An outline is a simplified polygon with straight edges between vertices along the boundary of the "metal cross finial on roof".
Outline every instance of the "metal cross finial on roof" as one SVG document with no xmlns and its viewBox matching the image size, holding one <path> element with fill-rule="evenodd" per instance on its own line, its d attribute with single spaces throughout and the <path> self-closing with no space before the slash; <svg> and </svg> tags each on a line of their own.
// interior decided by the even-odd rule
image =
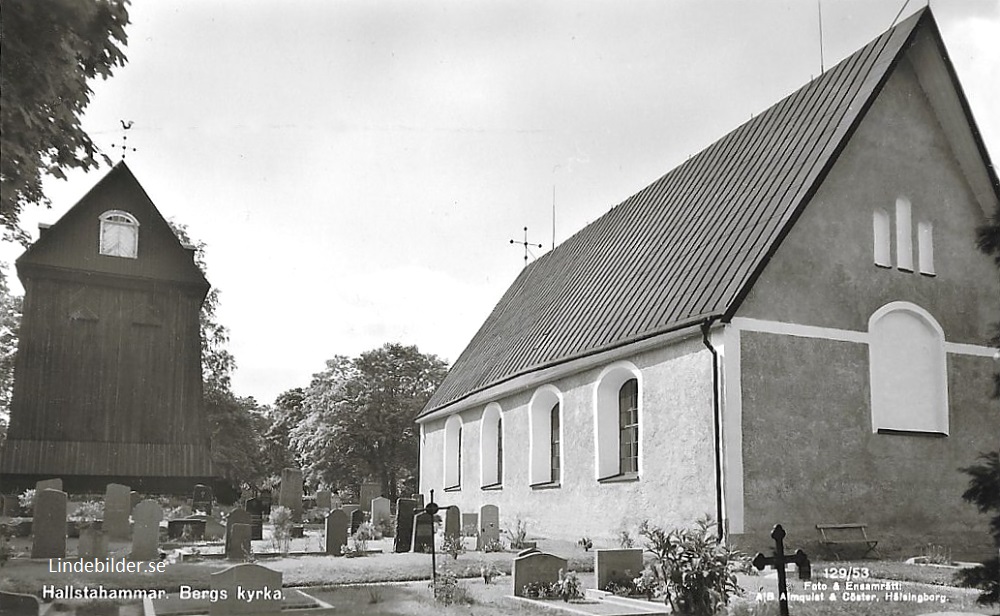
<svg viewBox="0 0 1000 616">
<path fill-rule="evenodd" d="M 121 147 L 122 153 L 121 160 L 124 161 L 126 154 L 129 149 L 127 145 L 127 132 L 133 125 L 135 121 L 129 120 L 120 120 L 123 128 L 123 133 L 121 145 L 112 144 L 112 147 Z M 136 148 L 132 147 L 131 151 L 135 152 Z"/>
<path fill-rule="evenodd" d="M 524 227 L 524 240 L 521 242 L 517 242 L 513 239 L 510 240 L 510 244 L 519 244 L 523 245 L 524 249 L 524 253 L 525 269 L 528 263 L 529 247 L 536 247 L 541 248 L 544 246 L 540 244 L 529 243 L 527 237 L 527 227 Z"/>
</svg>

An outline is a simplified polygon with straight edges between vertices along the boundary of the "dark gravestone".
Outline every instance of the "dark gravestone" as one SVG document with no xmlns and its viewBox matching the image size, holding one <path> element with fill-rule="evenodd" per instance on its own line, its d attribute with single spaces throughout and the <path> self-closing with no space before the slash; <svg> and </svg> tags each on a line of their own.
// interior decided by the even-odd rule
<svg viewBox="0 0 1000 616">
<path fill-rule="evenodd" d="M 414 525 L 413 519 L 416 508 L 416 501 L 412 499 L 399 498 L 396 505 L 397 510 L 396 525 L 393 551 L 397 553 L 410 552 Z"/>
<path fill-rule="evenodd" d="M 104 514 L 102 528 L 107 534 L 109 539 L 127 541 L 130 536 L 130 524 L 129 519 L 133 507 L 131 503 L 131 487 L 121 484 L 111 483 L 106 486 Z"/>
<path fill-rule="evenodd" d="M 415 494 L 411 496 L 416 502 L 416 509 L 423 509 L 425 506 L 424 496 L 421 494 Z"/>
<path fill-rule="evenodd" d="M 227 518 L 226 523 L 226 529 L 225 544 L 227 556 L 230 552 L 230 546 L 232 539 L 232 530 L 235 525 L 245 525 L 249 530 L 252 524 L 252 519 L 249 513 L 241 509 L 233 509 Z M 248 530 L 248 537 L 252 536 L 252 532 Z"/>
<path fill-rule="evenodd" d="M 20 507 L 18 497 L 15 495 L 1 495 L 0 499 L 2 499 L 2 506 L 0 506 L 0 516 L 7 517 L 20 517 Z"/>
<path fill-rule="evenodd" d="M 500 538 L 499 515 L 499 509 L 496 505 L 489 504 L 481 506 L 479 518 L 480 530 L 477 542 L 477 550 L 483 550 L 486 544 L 498 542 Z"/>
<path fill-rule="evenodd" d="M 605 590 L 609 582 L 619 582 L 623 579 L 632 580 L 643 571 L 643 549 L 639 548 L 629 549 L 599 549 L 594 552 L 594 567 L 598 590 Z"/>
<path fill-rule="evenodd" d="M 208 514 L 212 513 L 214 494 L 211 487 L 201 484 L 196 484 L 193 491 L 192 506 L 192 510 L 195 512 L 201 511 Z"/>
<path fill-rule="evenodd" d="M 360 485 L 359 495 L 360 508 L 365 512 L 370 513 L 372 500 L 378 497 L 382 496 L 381 484 L 377 483 L 364 483 Z"/>
<path fill-rule="evenodd" d="M 433 516 L 426 513 L 421 513 L 415 516 L 413 532 L 413 552 L 420 553 L 431 552 L 434 540 L 434 523 Z"/>
<path fill-rule="evenodd" d="M 360 525 L 364 523 L 366 515 L 364 511 L 359 508 L 351 513 L 350 531 L 352 535 L 357 532 Z"/>
<path fill-rule="evenodd" d="M 347 515 L 342 510 L 338 509 L 327 515 L 326 522 L 325 542 L 326 544 L 326 553 L 338 556 L 343 555 L 343 547 L 347 545 L 349 521 Z"/>
<path fill-rule="evenodd" d="M 130 514 L 135 508 L 142 500 L 141 496 L 138 492 L 134 490 L 130 492 Z"/>
<path fill-rule="evenodd" d="M 260 498 L 252 498 L 246 501 L 245 508 L 251 519 L 251 534 L 253 540 L 261 540 L 263 531 L 264 506 Z"/>
<path fill-rule="evenodd" d="M 297 523 L 301 522 L 303 510 L 303 475 L 301 469 L 293 468 L 285 468 L 282 472 L 278 504 L 289 509 L 291 512 L 293 521 Z"/>
<path fill-rule="evenodd" d="M 62 478 L 53 478 L 36 482 L 35 491 L 36 489 L 36 494 L 46 489 L 53 489 L 58 491 L 62 491 Z"/>
<path fill-rule="evenodd" d="M 186 541 L 199 541 L 205 539 L 206 531 L 206 520 L 198 518 L 183 518 L 168 521 L 168 531 L 167 536 L 171 539 L 182 539 Z"/>
<path fill-rule="evenodd" d="M 228 524 L 226 547 L 226 556 L 227 560 L 236 561 L 243 561 L 248 560 L 251 554 L 251 528 L 249 524 L 238 523 Z"/>
<path fill-rule="evenodd" d="M 559 572 L 567 570 L 567 560 L 551 554 L 536 551 L 514 558 L 512 574 L 514 587 L 513 592 L 514 596 L 525 596 L 524 587 L 530 583 L 538 583 L 551 584 L 559 581 Z"/>
<path fill-rule="evenodd" d="M 35 493 L 35 502 L 32 523 L 32 531 L 33 537 L 31 558 L 64 558 L 66 553 L 67 517 L 67 496 L 65 492 L 53 489 L 44 489 Z"/>
<path fill-rule="evenodd" d="M 273 498 L 271 491 L 261 491 L 258 498 L 259 498 L 261 503 L 262 509 L 262 513 L 263 517 L 268 518 L 271 513 Z"/>
<path fill-rule="evenodd" d="M 466 514 L 462 514 L 462 537 L 473 537 L 477 535 L 478 531 L 478 514 L 474 513 L 470 513 Z"/>
<path fill-rule="evenodd" d="M 33 595 L 0 591 L 0 616 L 39 616 L 41 604 L 39 599 Z"/>
<path fill-rule="evenodd" d="M 446 509 L 445 517 L 444 534 L 447 538 L 449 536 L 460 537 L 461 535 L 461 510 L 456 506 L 451 506 Z"/>
<path fill-rule="evenodd" d="M 318 490 L 316 494 L 316 507 L 323 509 L 330 510 L 332 509 L 332 495 L 330 491 L 326 490 Z"/>
<path fill-rule="evenodd" d="M 93 527 L 89 527 L 81 530 L 77 548 L 77 553 L 80 558 L 87 559 L 100 559 L 108 557 L 108 539 L 106 531 Z"/>
</svg>

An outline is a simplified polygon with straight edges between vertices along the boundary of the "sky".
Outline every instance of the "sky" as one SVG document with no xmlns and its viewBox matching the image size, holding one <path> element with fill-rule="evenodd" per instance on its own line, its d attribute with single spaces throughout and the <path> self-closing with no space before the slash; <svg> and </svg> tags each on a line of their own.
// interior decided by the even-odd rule
<svg viewBox="0 0 1000 616">
<path fill-rule="evenodd" d="M 207 243 L 207 278 L 222 294 L 217 318 L 230 329 L 230 351 L 237 357 L 234 392 L 270 404 L 281 391 L 304 386 L 335 355 L 355 356 L 390 341 L 413 345 L 453 363 L 524 265 L 523 227 L 534 245 L 528 259 L 540 256 L 629 196 L 822 72 L 836 63 L 886 30 L 903 7 L 900 21 L 926 4 L 923 0 L 783 0 L 555 1 L 161 0 L 131 3 L 126 64 L 107 81 L 95 81 L 82 126 L 114 163 L 121 159 L 122 120 L 132 120 L 126 162 L 164 216 L 187 225 L 192 237 Z M 991 158 L 1000 161 L 1000 4 L 997 0 L 933 0 L 931 6 Z M 108 171 L 107 167 L 44 183 L 53 208 L 29 208 L 21 224 L 37 238 L 37 222 L 54 223 Z M 10 264 L 23 249 L 0 244 L 0 260 Z"/>
</svg>

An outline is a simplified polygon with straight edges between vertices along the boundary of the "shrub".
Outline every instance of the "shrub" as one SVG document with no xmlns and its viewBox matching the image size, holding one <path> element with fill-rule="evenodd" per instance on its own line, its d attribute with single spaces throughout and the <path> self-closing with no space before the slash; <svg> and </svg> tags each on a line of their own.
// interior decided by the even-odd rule
<svg viewBox="0 0 1000 616">
<path fill-rule="evenodd" d="M 529 582 L 523 586 L 524 595 L 530 598 L 545 599 L 554 598 L 557 596 L 553 587 L 555 585 L 542 582 Z"/>
<path fill-rule="evenodd" d="M 501 552 L 505 550 L 503 543 L 498 539 L 491 539 L 482 544 L 482 551 L 486 553 Z"/>
<path fill-rule="evenodd" d="M 272 543 L 275 549 L 279 551 L 284 555 L 288 554 L 290 547 L 291 535 L 291 531 L 293 524 L 292 512 L 289 508 L 281 506 L 272 507 L 269 517 L 269 521 L 273 526 Z"/>
<path fill-rule="evenodd" d="M 588 536 L 584 536 L 576 543 L 580 546 L 587 552 L 593 547 L 593 542 Z"/>
<path fill-rule="evenodd" d="M 395 532 L 395 516 L 391 516 L 390 518 L 383 518 L 377 521 L 376 532 L 382 537 L 393 537 Z"/>
<path fill-rule="evenodd" d="M 525 548 L 527 533 L 527 526 L 526 522 L 517 517 L 513 528 L 509 526 L 505 528 L 503 532 L 509 536 L 511 549 L 519 550 Z"/>
<path fill-rule="evenodd" d="M 356 555 L 363 555 L 367 554 L 368 546 L 368 542 L 375 539 L 375 528 L 371 522 L 365 522 L 360 524 L 355 532 L 352 536 L 353 547 L 353 551 L 359 553 Z"/>
<path fill-rule="evenodd" d="M 36 490 L 34 488 L 25 490 L 22 494 L 18 496 L 18 502 L 24 514 L 29 517 L 33 515 L 33 509 Z"/>
<path fill-rule="evenodd" d="M 582 598 L 583 594 L 581 589 L 582 585 L 576 573 L 571 571 L 564 574 L 562 568 L 559 571 L 559 579 L 553 586 L 554 593 L 566 602 L 572 599 Z"/>
<path fill-rule="evenodd" d="M 435 600 L 444 605 L 451 605 L 460 604 L 471 605 L 473 601 L 465 588 L 461 586 L 455 573 L 448 571 L 437 573 L 436 579 L 431 585 Z"/>
<path fill-rule="evenodd" d="M 72 521 L 85 523 L 92 522 L 103 519 L 104 513 L 104 506 L 103 502 L 92 500 L 79 503 L 72 513 L 67 517 Z"/>
<path fill-rule="evenodd" d="M 966 501 L 975 505 L 981 513 L 992 513 L 989 524 L 989 530 L 993 537 L 995 547 L 1000 547 L 1000 452 L 980 453 L 981 463 L 958 469 L 971 476 L 967 488 L 961 497 Z M 962 570 L 956 576 L 957 581 L 961 586 L 977 588 L 982 591 L 976 602 L 982 605 L 1000 604 L 1000 557 L 992 557 L 976 567 Z M 1000 396 L 1000 375 L 997 375 L 997 395 Z"/>
<path fill-rule="evenodd" d="M 453 559 L 457 559 L 459 555 L 465 553 L 465 549 L 463 539 L 460 535 L 450 534 L 445 534 L 442 544 L 442 551 L 452 556 Z"/>
<path fill-rule="evenodd" d="M 632 583 L 635 593 L 646 596 L 647 600 L 652 600 L 654 596 L 659 596 L 662 591 L 663 584 L 651 567 L 646 566 L 640 575 L 632 580 Z"/>
<path fill-rule="evenodd" d="M 620 548 L 625 549 L 630 549 L 635 547 L 635 539 L 631 535 L 629 531 L 623 528 L 619 533 L 618 541 Z"/>
<path fill-rule="evenodd" d="M 660 568 L 667 602 L 672 606 L 674 614 L 717 614 L 728 602 L 730 597 L 741 592 L 735 573 L 744 567 L 746 558 L 717 541 L 712 520 L 706 517 L 697 521 L 695 528 L 677 529 L 668 532 L 645 521 L 640 525 L 639 534 L 644 540 L 647 549 L 654 557 Z"/>
</svg>

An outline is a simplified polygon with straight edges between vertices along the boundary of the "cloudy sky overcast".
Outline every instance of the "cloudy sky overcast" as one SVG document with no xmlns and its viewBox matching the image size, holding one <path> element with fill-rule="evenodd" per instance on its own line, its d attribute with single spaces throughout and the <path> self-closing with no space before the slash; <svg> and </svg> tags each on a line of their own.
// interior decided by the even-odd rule
<svg viewBox="0 0 1000 616">
<path fill-rule="evenodd" d="M 134 120 L 126 161 L 164 216 L 187 224 L 193 237 L 208 243 L 208 279 L 222 291 L 219 319 L 231 329 L 231 350 L 238 360 L 233 390 L 269 404 L 283 390 L 305 385 L 333 354 L 354 355 L 389 341 L 406 342 L 453 362 L 523 265 L 520 242 L 525 225 L 538 256 L 659 176 L 820 73 L 820 42 L 817 2 L 811 0 L 594 2 L 188 1 L 133 2 L 126 64 L 107 82 L 97 82 L 83 125 L 114 162 L 122 135 L 120 119 Z M 933 0 L 932 8 L 992 158 L 1000 158 L 1000 4 L 995 0 Z M 822 0 L 823 50 L 827 68 L 890 27 L 904 0 Z M 54 208 L 28 210 L 23 226 L 37 236 L 37 222 L 54 222 L 94 185 L 106 169 L 45 184 Z M 12 263 L 20 248 L 0 246 L 0 260 Z M 900 19 L 925 5 L 913 0 Z"/>
</svg>

